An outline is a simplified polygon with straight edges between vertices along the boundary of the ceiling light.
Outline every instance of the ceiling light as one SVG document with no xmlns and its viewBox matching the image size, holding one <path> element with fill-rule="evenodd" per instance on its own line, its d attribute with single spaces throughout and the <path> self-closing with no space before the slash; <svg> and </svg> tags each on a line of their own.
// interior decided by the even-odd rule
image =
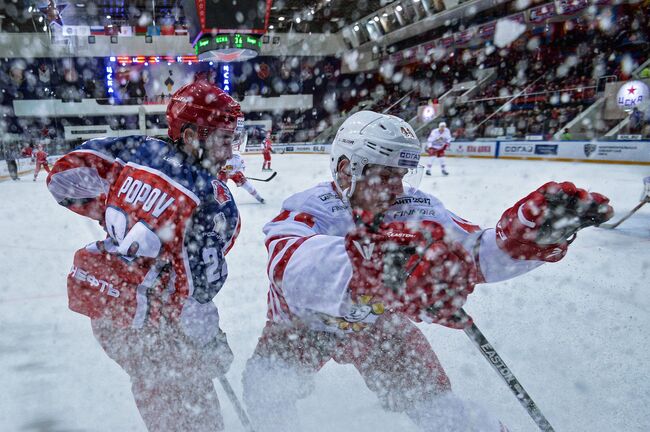
<svg viewBox="0 0 650 432">
<path fill-rule="evenodd" d="M 300 17 L 297 17 L 295 20 L 295 22 L 299 24 L 301 21 Z"/>
<path fill-rule="evenodd" d="M 41 15 L 38 19 L 38 22 L 43 22 L 43 18 Z"/>
<path fill-rule="evenodd" d="M 384 12 L 382 15 L 382 17 L 388 17 L 388 13 Z"/>
<path fill-rule="evenodd" d="M 379 22 L 379 18 L 380 17 L 376 16 L 373 18 L 375 22 Z"/>
<path fill-rule="evenodd" d="M 284 21 L 285 19 L 285 18 L 281 16 L 277 19 L 280 21 Z"/>
<path fill-rule="evenodd" d="M 111 16 L 109 15 L 106 16 L 107 19 L 111 19 Z"/>
<path fill-rule="evenodd" d="M 357 25 L 355 25 L 354 28 L 355 31 L 359 31 L 359 26 Z"/>
<path fill-rule="evenodd" d="M 396 10 L 399 11 L 397 12 L 402 11 L 402 7 L 403 6 L 399 5 L 396 7 Z"/>
</svg>

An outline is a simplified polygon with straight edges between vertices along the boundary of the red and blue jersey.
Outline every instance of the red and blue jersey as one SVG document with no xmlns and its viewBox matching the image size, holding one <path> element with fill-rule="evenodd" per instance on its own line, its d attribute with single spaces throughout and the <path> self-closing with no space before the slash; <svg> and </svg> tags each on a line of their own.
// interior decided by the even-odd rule
<svg viewBox="0 0 650 432">
<path fill-rule="evenodd" d="M 231 194 L 226 185 L 196 163 L 191 163 L 187 156 L 165 141 L 143 136 L 124 137 L 89 140 L 57 161 L 47 179 L 48 188 L 58 203 L 77 213 L 100 221 L 115 246 L 116 253 L 128 257 L 144 257 L 152 259 L 158 267 L 166 266 L 169 270 L 164 279 L 172 315 L 180 311 L 184 300 L 190 295 L 202 304 L 211 301 L 224 284 L 227 276 L 227 268 L 224 257 L 234 243 L 240 228 L 239 213 Z"/>
</svg>

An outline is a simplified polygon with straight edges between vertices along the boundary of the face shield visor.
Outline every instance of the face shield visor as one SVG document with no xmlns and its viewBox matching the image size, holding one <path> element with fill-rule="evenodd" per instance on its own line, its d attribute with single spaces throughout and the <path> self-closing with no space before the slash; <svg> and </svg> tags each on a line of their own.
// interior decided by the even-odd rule
<svg viewBox="0 0 650 432">
<path fill-rule="evenodd" d="M 238 128 L 234 130 L 217 128 L 218 129 L 199 128 L 198 135 L 199 146 L 201 150 L 200 159 L 202 166 L 212 172 L 218 172 L 226 161 L 233 156 L 233 148 L 239 148 L 243 138 L 243 129 Z"/>
</svg>

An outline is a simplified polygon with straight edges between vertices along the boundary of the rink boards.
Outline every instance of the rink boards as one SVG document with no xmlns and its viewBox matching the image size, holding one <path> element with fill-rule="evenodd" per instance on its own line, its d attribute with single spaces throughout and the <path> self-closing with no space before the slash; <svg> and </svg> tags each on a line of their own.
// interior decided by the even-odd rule
<svg viewBox="0 0 650 432">
<path fill-rule="evenodd" d="M 474 141 L 468 142 L 455 140 L 445 154 L 452 157 L 463 157 L 565 161 L 650 165 L 650 141 L 644 141 Z M 329 153 L 331 144 L 295 143 L 289 144 L 274 144 L 273 148 L 276 153 Z M 249 145 L 246 149 L 246 153 L 256 153 L 261 151 L 261 147 Z"/>
<path fill-rule="evenodd" d="M 452 142 L 447 154 L 451 156 L 482 157 L 508 159 L 514 159 L 570 161 L 650 165 L 650 141 L 644 141 L 486 141 L 464 142 Z"/>
<path fill-rule="evenodd" d="M 554 161 L 569 161 L 645 165 L 650 165 L 650 141 L 644 141 L 474 141 L 470 142 L 454 141 L 446 152 L 446 156 L 455 157 L 518 159 Z M 299 154 L 329 153 L 332 144 L 308 143 L 297 143 L 283 144 L 279 143 L 272 145 L 276 154 L 292 153 Z M 32 171 L 35 164 L 28 159 L 22 159 L 18 162 L 20 174 Z M 9 174 L 7 168 L 6 161 L 2 160 L 0 164 L 0 180 L 8 178 Z M 261 146 L 250 145 L 245 149 L 246 153 L 261 153 Z M 51 164 L 55 158 L 48 158 Z"/>
</svg>

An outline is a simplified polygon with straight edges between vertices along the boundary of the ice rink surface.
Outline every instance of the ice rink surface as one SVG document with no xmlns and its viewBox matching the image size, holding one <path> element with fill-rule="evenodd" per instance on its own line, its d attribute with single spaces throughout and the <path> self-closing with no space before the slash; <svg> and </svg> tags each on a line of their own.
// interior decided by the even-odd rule
<svg viewBox="0 0 650 432">
<path fill-rule="evenodd" d="M 650 318 L 650 204 L 615 230 L 591 228 L 580 232 L 567 257 L 557 264 L 548 264 L 515 280 L 477 287 L 465 307 L 534 399 L 557 431 L 650 431 L 650 332 L 646 331 Z M 0 431 L 145 431 L 132 398 L 127 375 L 105 355 L 92 336 L 88 318 L 68 311 L 65 282 L 74 251 L 103 235 L 99 225 L 58 206 L 47 191 L 44 174 L 34 183 L 28 174 L 18 182 L 0 182 L 0 411 Z M 638 203 L 643 177 L 650 174 L 650 167 L 549 162 L 464 159 L 449 158 L 450 177 L 441 177 L 435 165 L 434 176 L 423 178 L 420 188 L 441 198 L 450 210 L 484 227 L 493 227 L 503 211 L 547 180 L 567 180 L 610 197 L 619 218 Z M 237 394 L 241 396 L 241 374 L 265 323 L 267 287 L 262 225 L 278 213 L 283 199 L 293 193 L 330 178 L 327 155 L 273 155 L 273 165 L 279 175 L 269 183 L 254 183 L 268 204 L 258 205 L 251 196 L 231 185 L 242 215 L 242 232 L 227 259 L 231 275 L 216 300 L 235 358 L 228 376 Z M 299 405 L 305 431 L 319 432 L 349 430 L 360 432 L 416 431 L 414 424 L 404 415 L 385 412 L 352 367 L 329 362 L 316 377 L 316 391 Z M 521 406 L 462 331 L 427 325 L 421 326 L 451 378 L 453 389 L 461 397 L 483 405 L 502 420 L 514 432 L 538 430 Z M 227 431 L 244 430 L 217 380 Z M 261 156 L 246 156 L 249 176 L 261 177 Z"/>
</svg>

